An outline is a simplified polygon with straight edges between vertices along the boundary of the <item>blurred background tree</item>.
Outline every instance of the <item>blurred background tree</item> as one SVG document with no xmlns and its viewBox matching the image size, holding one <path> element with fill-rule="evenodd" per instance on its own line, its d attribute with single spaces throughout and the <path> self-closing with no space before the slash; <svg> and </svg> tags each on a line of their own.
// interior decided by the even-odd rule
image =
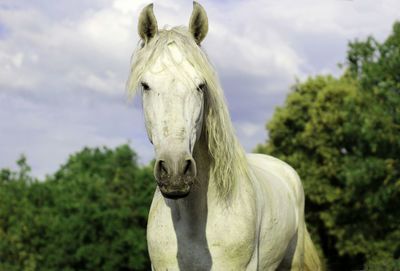
<svg viewBox="0 0 400 271">
<path fill-rule="evenodd" d="M 257 146 L 256 152 L 266 153 L 277 157 L 287 162 L 297 170 L 302 179 L 306 195 L 306 218 L 313 238 L 326 259 L 329 268 L 333 270 L 348 270 L 366 268 L 373 270 L 400 270 L 400 172 L 400 22 L 395 22 L 391 35 L 382 44 L 370 36 L 364 41 L 356 41 L 349 43 L 345 73 L 338 79 L 331 76 L 317 76 L 304 82 L 297 82 L 288 96 L 284 106 L 277 108 L 272 120 L 267 123 L 269 137 L 266 144 Z"/>
<path fill-rule="evenodd" d="M 113 150 L 106 148 L 86 148 L 74 155 L 52 176 L 48 176 L 43 183 L 28 177 L 29 169 L 23 156 L 18 162 L 20 167 L 19 172 L 1 171 L 0 180 L 0 270 L 108 270 L 150 270 L 145 233 L 147 217 L 155 187 L 151 165 L 141 168 L 137 166 L 136 153 L 127 145 L 122 145 Z"/>
</svg>

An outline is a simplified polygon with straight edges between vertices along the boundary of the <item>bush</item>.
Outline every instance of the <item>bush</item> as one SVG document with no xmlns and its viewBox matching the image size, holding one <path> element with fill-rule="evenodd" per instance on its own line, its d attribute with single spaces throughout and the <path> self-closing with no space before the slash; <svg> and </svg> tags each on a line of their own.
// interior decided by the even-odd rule
<svg viewBox="0 0 400 271">
<path fill-rule="evenodd" d="M 41 182 L 28 176 L 29 168 L 24 157 L 19 161 L 20 167 L 19 172 L 12 172 L 6 169 L 1 171 L 0 178 L 0 270 L 145 270 L 150 270 L 145 233 L 147 217 L 155 187 L 153 179 L 152 166 L 138 168 L 136 160 L 136 155 L 126 144 L 113 150 L 106 148 L 85 149 L 74 155 L 52 176 Z"/>
</svg>

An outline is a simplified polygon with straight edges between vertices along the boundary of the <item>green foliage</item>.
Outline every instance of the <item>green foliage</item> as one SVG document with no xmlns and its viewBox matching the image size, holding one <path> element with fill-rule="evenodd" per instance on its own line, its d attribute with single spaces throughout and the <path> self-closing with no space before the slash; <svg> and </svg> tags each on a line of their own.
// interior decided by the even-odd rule
<svg viewBox="0 0 400 271">
<path fill-rule="evenodd" d="M 353 269 L 365 267 L 375 270 L 395 270 L 399 269 L 400 242 L 400 171 L 400 23 L 396 22 L 393 28 L 393 33 L 381 44 L 371 37 L 364 41 L 357 41 L 350 43 L 347 58 L 348 69 L 342 77 L 338 79 L 328 76 L 318 76 L 296 84 L 288 96 L 284 106 L 276 109 L 273 119 L 267 125 L 270 140 L 264 145 L 259 145 L 256 151 L 270 154 L 286 161 L 294 167 L 302 178 L 306 196 L 306 217 L 313 238 L 323 251 L 328 262 L 335 269 Z"/>
<path fill-rule="evenodd" d="M 29 169 L 23 156 L 18 162 L 20 168 L 19 173 L 4 169 L 0 174 L 0 270 L 128 270 L 149 270 L 145 229 L 148 213 L 155 187 L 151 166 L 139 168 L 136 161 L 136 155 L 127 144 L 112 150 L 105 148 L 84 149 L 73 156 L 52 176 L 48 177 L 43 183 L 28 177 Z"/>
<path fill-rule="evenodd" d="M 37 269 L 37 261 L 40 260 L 40 255 L 30 245 L 38 240 L 30 237 L 30 225 L 38 223 L 35 214 L 35 209 L 30 203 L 29 199 L 33 195 L 25 188 L 33 184 L 33 180 L 27 175 L 31 169 L 26 163 L 26 159 L 23 155 L 17 162 L 19 168 L 19 172 L 12 172 L 7 169 L 2 169 L 0 175 L 0 271 L 11 270 L 9 271 L 20 270 L 29 271 Z"/>
</svg>

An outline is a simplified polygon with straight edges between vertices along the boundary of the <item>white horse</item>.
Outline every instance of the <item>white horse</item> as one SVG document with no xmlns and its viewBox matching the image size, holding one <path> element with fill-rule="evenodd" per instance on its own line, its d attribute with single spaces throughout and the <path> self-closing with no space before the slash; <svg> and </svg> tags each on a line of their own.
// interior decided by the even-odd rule
<svg viewBox="0 0 400 271">
<path fill-rule="evenodd" d="M 304 220 L 304 193 L 299 177 L 289 165 L 273 157 L 257 154 L 246 154 L 236 138 L 217 76 L 200 46 L 209 29 L 206 13 L 198 3 L 194 2 L 189 28 L 175 27 L 169 30 L 158 30 L 152 4 L 144 8 L 140 16 L 138 28 L 142 41 L 134 53 L 127 88 L 132 94 L 141 90 L 144 115 L 148 136 L 155 149 L 156 159 L 154 173 L 158 185 L 150 210 L 147 231 L 148 248 L 153 270 L 320 270 L 319 260 L 306 228 Z"/>
</svg>

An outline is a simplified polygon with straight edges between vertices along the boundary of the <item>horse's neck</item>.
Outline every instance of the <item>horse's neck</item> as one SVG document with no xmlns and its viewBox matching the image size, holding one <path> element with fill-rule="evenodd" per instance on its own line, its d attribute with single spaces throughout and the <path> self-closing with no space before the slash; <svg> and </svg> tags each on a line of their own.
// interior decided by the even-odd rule
<svg viewBox="0 0 400 271">
<path fill-rule="evenodd" d="M 196 162 L 197 170 L 197 177 L 191 191 L 187 197 L 176 200 L 167 200 L 167 205 L 171 208 L 171 212 L 173 217 L 174 223 L 186 224 L 188 230 L 195 232 L 197 227 L 204 227 L 207 217 L 208 208 L 207 201 L 207 197 L 209 193 L 209 189 L 213 186 L 209 182 L 209 175 L 211 158 L 207 148 L 207 143 L 203 135 L 201 137 L 194 147 L 193 155 Z"/>
</svg>

